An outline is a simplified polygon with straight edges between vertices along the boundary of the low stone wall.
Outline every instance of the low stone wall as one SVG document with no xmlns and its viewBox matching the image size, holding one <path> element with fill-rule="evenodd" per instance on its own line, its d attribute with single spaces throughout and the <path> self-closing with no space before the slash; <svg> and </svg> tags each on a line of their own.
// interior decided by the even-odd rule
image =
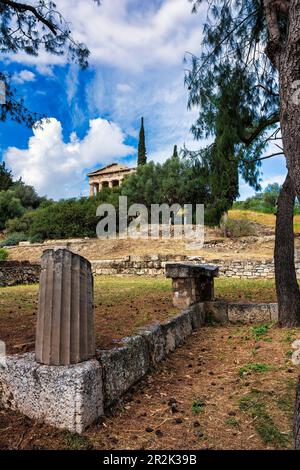
<svg viewBox="0 0 300 470">
<path fill-rule="evenodd" d="M 260 322 L 276 321 L 278 316 L 276 304 L 245 304 L 218 302 L 206 302 L 193 305 L 165 323 L 142 328 L 136 336 L 123 339 L 113 350 L 97 350 L 96 358 L 82 363 L 68 366 L 47 366 L 36 363 L 31 353 L 0 358 L 0 401 L 4 407 L 16 409 L 30 417 L 43 421 L 59 428 L 66 428 L 73 432 L 83 432 L 85 428 L 104 414 L 106 409 L 121 398 L 133 385 L 147 374 L 152 367 L 156 365 L 185 341 L 188 336 L 207 322 L 236 323 L 248 324 Z"/>
<path fill-rule="evenodd" d="M 21 284 L 33 284 L 39 282 L 39 278 L 41 269 L 40 263 L 32 263 L 28 261 L 8 261 L 0 261 L 0 287 L 11 286 Z"/>
<path fill-rule="evenodd" d="M 121 274 L 125 275 L 150 276 L 164 276 L 166 263 L 171 262 L 190 262 L 210 264 L 219 266 L 219 273 L 220 277 L 244 278 L 261 278 L 270 279 L 274 278 L 274 263 L 272 259 L 268 260 L 235 260 L 237 261 L 219 259 L 209 260 L 202 257 L 190 257 L 182 255 L 174 256 L 155 255 L 146 257 L 130 256 L 120 259 L 110 260 L 92 260 L 92 270 L 95 275 L 116 275 Z M 300 278 L 300 262 L 296 262 L 297 274 Z"/>
<path fill-rule="evenodd" d="M 201 257 L 191 257 L 180 255 L 176 256 L 168 255 L 152 255 L 143 257 L 133 256 L 128 256 L 120 259 L 110 260 L 95 260 L 91 261 L 92 269 L 94 275 L 112 275 L 147 276 L 156 277 L 161 276 L 165 276 L 165 267 L 168 262 L 185 262 L 202 263 L 219 266 L 219 277 L 225 277 L 251 279 L 274 279 L 274 264 L 273 260 L 235 260 L 237 261 L 219 259 L 207 260 Z M 0 261 L 0 286 L 9 286 L 19 284 L 30 284 L 39 282 L 40 264 L 27 261 Z M 300 278 L 300 261 L 296 261 L 296 270 L 298 278 Z"/>
</svg>

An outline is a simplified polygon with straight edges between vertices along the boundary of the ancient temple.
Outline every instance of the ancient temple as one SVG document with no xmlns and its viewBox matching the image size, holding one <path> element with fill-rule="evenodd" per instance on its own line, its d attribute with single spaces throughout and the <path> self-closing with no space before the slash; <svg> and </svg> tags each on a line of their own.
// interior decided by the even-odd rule
<svg viewBox="0 0 300 470">
<path fill-rule="evenodd" d="M 117 163 L 113 163 L 105 167 L 97 170 L 88 174 L 90 189 L 90 196 L 92 197 L 100 191 L 105 187 L 113 187 L 120 186 L 125 177 L 130 174 L 135 172 L 137 170 L 134 168 L 130 168 L 125 165 L 122 165 Z"/>
</svg>

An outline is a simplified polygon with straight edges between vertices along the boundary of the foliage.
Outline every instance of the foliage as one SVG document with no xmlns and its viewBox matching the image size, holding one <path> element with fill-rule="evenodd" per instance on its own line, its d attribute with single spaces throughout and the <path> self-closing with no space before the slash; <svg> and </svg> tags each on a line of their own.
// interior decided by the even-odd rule
<svg viewBox="0 0 300 470">
<path fill-rule="evenodd" d="M 10 235 L 1 243 L 1 246 L 14 246 L 19 244 L 19 242 L 28 240 L 27 239 L 27 235 L 24 233 L 19 232 L 15 232 L 15 233 L 8 234 Z"/>
<path fill-rule="evenodd" d="M 9 254 L 8 251 L 3 248 L 0 248 L 0 261 L 4 261 L 8 258 Z"/>
<path fill-rule="evenodd" d="M 261 163 L 260 159 L 266 148 L 270 139 L 274 140 L 278 138 L 278 131 L 273 129 L 279 120 L 278 82 L 274 67 L 268 57 L 261 52 L 268 39 L 268 32 L 264 14 L 263 3 L 258 0 L 223 2 L 213 0 L 209 5 L 207 18 L 204 25 L 203 34 L 202 52 L 199 57 L 192 55 L 188 58 L 190 69 L 186 74 L 185 80 L 189 91 L 188 108 L 199 108 L 199 115 L 191 130 L 195 139 L 214 138 L 213 144 L 197 152 L 191 152 L 186 148 L 186 154 L 198 154 L 198 158 L 207 160 L 210 166 L 209 181 L 215 208 L 214 215 L 217 220 L 231 207 L 239 192 L 238 174 L 241 174 L 248 183 L 259 191 L 258 175 Z M 205 0 L 192 1 L 195 12 Z"/>
<path fill-rule="evenodd" d="M 86 68 L 88 64 L 89 51 L 83 43 L 75 41 L 71 33 L 69 24 L 57 9 L 54 2 L 46 0 L 37 0 L 34 2 L 21 2 L 9 0 L 1 0 L 0 5 L 1 33 L 0 31 L 0 53 L 8 55 L 12 53 L 24 53 L 33 56 L 37 56 L 41 51 L 60 56 L 66 54 L 71 61 L 79 64 L 80 68 Z M 16 90 L 11 87 L 10 75 L 0 72 L 0 79 L 5 85 L 6 91 L 5 95 L 6 100 L 5 104 L 1 105 L 0 114 L 0 120 L 5 121 L 8 116 L 17 122 L 22 123 L 29 127 L 38 126 L 37 122 L 41 120 L 44 116 L 33 113 L 24 106 L 24 100 L 16 98 Z M 97 3 L 100 4 L 100 0 L 93 0 Z"/>
<path fill-rule="evenodd" d="M 239 371 L 239 375 L 242 377 L 252 372 L 252 371 L 261 373 L 266 372 L 271 370 L 271 367 L 268 365 L 261 363 L 249 363 L 242 367 L 241 367 Z"/>
<path fill-rule="evenodd" d="M 223 230 L 224 236 L 232 238 L 236 238 L 248 236 L 255 235 L 256 230 L 254 225 L 251 221 L 244 219 L 232 219 L 228 218 L 227 220 L 221 223 L 221 229 Z"/>
<path fill-rule="evenodd" d="M 14 191 L 9 190 L 7 191 L 0 191 L 0 230 L 5 228 L 5 224 L 8 219 L 16 217 L 20 217 L 25 211 L 19 199 L 15 197 Z"/>
<path fill-rule="evenodd" d="M 0 163 L 0 191 L 5 191 L 9 189 L 13 183 L 12 174 L 6 167 L 5 162 L 1 162 L 3 163 Z"/>
<path fill-rule="evenodd" d="M 40 197 L 32 186 L 27 185 L 23 182 L 20 179 L 18 182 L 14 183 L 11 189 L 14 193 L 15 197 L 19 199 L 23 207 L 27 209 L 36 209 L 41 203 L 46 201 L 46 197 Z"/>
<path fill-rule="evenodd" d="M 129 176 L 124 182 L 121 188 L 121 194 L 128 196 L 128 204 L 140 203 L 145 205 L 149 210 L 152 204 L 161 204 L 165 203 L 170 205 L 178 203 L 182 206 L 185 204 L 204 204 L 209 201 L 209 189 L 207 183 L 207 176 L 206 169 L 191 159 L 183 159 L 173 155 L 173 157 L 168 159 L 162 164 L 152 162 L 138 167 L 136 173 Z"/>
<path fill-rule="evenodd" d="M 261 325 L 259 326 L 253 327 L 252 326 L 251 331 L 256 341 L 260 340 L 268 331 L 269 329 L 269 325 Z"/>
<path fill-rule="evenodd" d="M 194 414 L 198 414 L 203 411 L 203 406 L 204 408 L 205 404 L 204 400 L 200 398 L 195 398 L 192 404 L 192 411 Z"/>
<path fill-rule="evenodd" d="M 61 200 L 57 202 L 49 201 L 44 202 L 35 210 L 25 212 L 21 218 L 7 221 L 7 229 L 9 233 L 14 232 L 23 232 L 31 242 L 39 242 L 45 239 L 53 239 L 83 237 L 95 237 L 97 221 L 96 210 L 99 204 L 104 203 L 110 203 L 117 207 L 118 203 L 119 188 L 112 190 L 106 188 L 100 192 L 97 198 L 88 198 Z"/>
<path fill-rule="evenodd" d="M 145 141 L 144 121 L 144 119 L 142 116 L 141 121 L 141 126 L 139 135 L 138 152 L 138 166 L 143 165 L 147 163 L 147 157 Z"/>
</svg>

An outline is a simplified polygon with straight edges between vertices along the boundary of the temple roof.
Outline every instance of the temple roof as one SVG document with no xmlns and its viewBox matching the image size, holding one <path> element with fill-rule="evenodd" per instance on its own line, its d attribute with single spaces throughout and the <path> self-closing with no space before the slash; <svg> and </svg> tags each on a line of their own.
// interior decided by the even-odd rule
<svg viewBox="0 0 300 470">
<path fill-rule="evenodd" d="M 112 163 L 112 164 L 106 166 L 88 174 L 87 176 L 90 177 L 105 174 L 120 172 L 127 172 L 134 169 L 127 166 L 116 163 Z"/>
</svg>

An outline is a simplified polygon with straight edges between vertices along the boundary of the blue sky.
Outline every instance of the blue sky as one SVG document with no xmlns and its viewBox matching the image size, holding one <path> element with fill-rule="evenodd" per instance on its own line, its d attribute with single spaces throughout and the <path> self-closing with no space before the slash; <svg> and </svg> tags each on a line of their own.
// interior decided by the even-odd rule
<svg viewBox="0 0 300 470">
<path fill-rule="evenodd" d="M 47 55 L 44 51 L 36 58 L 22 54 L 3 58 L 2 67 L 9 71 L 20 96 L 24 97 L 26 105 L 32 110 L 49 116 L 50 122 L 44 125 L 42 130 L 33 131 L 11 122 L 0 123 L 1 157 L 13 171 L 16 178 L 21 177 L 26 183 L 34 185 L 40 194 L 45 194 L 53 198 L 70 197 L 88 194 L 87 171 L 116 161 L 135 166 L 137 141 L 141 115 L 145 118 L 148 158 L 157 161 L 163 161 L 171 155 L 174 143 L 181 147 L 184 143 L 193 150 L 202 145 L 193 141 L 189 131 L 197 111 L 186 111 L 187 91 L 184 87 L 184 67 L 183 58 L 186 51 L 198 53 L 200 48 L 202 19 L 205 11 L 196 15 L 191 15 L 191 4 L 186 0 L 104 0 L 100 8 L 91 0 L 56 0 L 57 7 L 70 22 L 74 37 L 87 44 L 91 52 L 90 65 L 87 71 L 80 71 L 76 65 L 67 63 L 66 58 Z M 282 183 L 286 172 L 284 158 L 276 157 L 262 165 L 262 186 L 274 182 Z M 252 194 L 252 189 L 241 180 L 240 190 L 242 199 Z"/>
</svg>

